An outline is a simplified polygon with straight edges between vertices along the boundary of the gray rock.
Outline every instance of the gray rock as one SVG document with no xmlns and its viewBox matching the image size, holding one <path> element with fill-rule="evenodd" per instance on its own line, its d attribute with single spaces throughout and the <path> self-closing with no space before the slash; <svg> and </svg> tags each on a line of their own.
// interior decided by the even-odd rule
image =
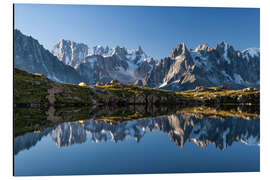
<svg viewBox="0 0 270 180">
<path fill-rule="evenodd" d="M 58 59 L 62 62 L 67 65 L 69 65 L 75 68 L 76 67 L 83 61 L 88 54 L 88 46 L 82 43 L 77 43 L 69 40 L 65 40 L 63 38 L 60 42 L 55 45 L 52 51 L 52 54 L 58 57 Z"/>
<path fill-rule="evenodd" d="M 59 82 L 73 83 L 77 83 L 81 82 L 81 78 L 79 74 L 70 66 L 66 65 L 60 61 L 53 55 L 41 45 L 40 45 L 38 41 L 30 36 L 23 35 L 19 30 L 14 30 L 14 65 L 15 67 L 28 72 L 42 74 L 46 76 L 50 79 Z"/>
<path fill-rule="evenodd" d="M 249 49 L 241 52 L 236 50 L 230 45 L 225 42 L 222 42 L 214 48 L 205 43 L 192 50 L 188 50 L 184 43 L 182 43 L 172 50 L 170 57 L 162 59 L 152 67 L 152 71 L 150 71 L 142 81 L 144 86 L 166 89 L 177 91 L 193 89 L 199 86 L 209 87 L 214 86 L 222 86 L 226 85 L 228 89 L 241 89 L 246 87 L 259 88 L 260 86 L 260 53 L 253 49 Z"/>
</svg>

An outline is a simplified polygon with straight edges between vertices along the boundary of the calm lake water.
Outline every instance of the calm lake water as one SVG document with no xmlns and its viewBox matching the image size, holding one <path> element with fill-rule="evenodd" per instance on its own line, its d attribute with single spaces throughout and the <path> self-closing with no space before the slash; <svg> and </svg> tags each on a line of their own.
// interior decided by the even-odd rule
<svg viewBox="0 0 270 180">
<path fill-rule="evenodd" d="M 25 133 L 14 138 L 14 176 L 21 176 L 58 175 L 101 174 L 151 173 L 186 173 L 209 172 L 235 172 L 260 171 L 260 118 L 255 118 L 229 117 L 225 118 L 209 117 L 204 117 L 192 114 L 175 113 L 167 115 L 117 123 L 111 123 L 93 118 L 90 119 L 59 123 L 39 131 Z"/>
</svg>

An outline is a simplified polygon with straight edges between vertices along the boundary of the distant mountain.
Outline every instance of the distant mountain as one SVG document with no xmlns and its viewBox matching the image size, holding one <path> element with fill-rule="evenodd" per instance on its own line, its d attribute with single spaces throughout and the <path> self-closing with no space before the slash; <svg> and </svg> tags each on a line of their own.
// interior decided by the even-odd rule
<svg viewBox="0 0 270 180">
<path fill-rule="evenodd" d="M 216 86 L 227 85 L 229 88 L 236 89 L 247 87 L 254 87 L 259 88 L 260 84 L 260 51 L 256 48 L 250 48 L 241 52 L 236 50 L 230 45 L 225 42 L 222 42 L 214 48 L 205 43 L 194 49 L 188 49 L 184 43 L 179 44 L 176 48 L 172 50 L 169 57 L 162 59 L 157 63 L 155 64 L 153 68 L 141 82 L 145 86 L 156 88 L 170 89 L 175 91 L 193 89 L 197 86 Z"/>
<path fill-rule="evenodd" d="M 78 83 L 82 80 L 80 76 L 72 66 L 68 66 L 63 63 L 59 61 L 57 57 L 53 55 L 41 45 L 40 45 L 38 41 L 30 36 L 23 35 L 19 30 L 14 30 L 14 67 L 33 73 L 38 73 L 42 74 L 46 76 L 50 79 L 59 82 L 74 83 Z"/>
<path fill-rule="evenodd" d="M 58 57 L 59 60 L 67 65 L 74 67 L 81 76 L 85 82 L 92 84 L 99 82 L 105 83 L 110 81 L 116 79 L 124 83 L 133 83 L 137 80 L 144 78 L 146 75 L 152 68 L 155 63 L 155 60 L 144 52 L 140 46 L 135 50 L 129 50 L 124 47 L 117 46 L 114 48 L 99 46 L 95 46 L 92 48 L 88 48 L 88 46 L 84 44 L 80 43 L 76 43 L 68 40 L 62 40 L 55 45 L 52 51 L 53 54 Z"/>
<path fill-rule="evenodd" d="M 60 40 L 54 47 L 52 51 L 52 54 L 58 57 L 59 60 L 65 64 L 74 67 L 78 66 L 85 58 L 88 54 L 88 46 L 82 43 L 77 43 L 72 41 L 66 40 Z"/>
<path fill-rule="evenodd" d="M 171 51 L 170 56 L 160 60 L 156 60 L 146 54 L 140 46 L 134 50 L 128 50 L 127 48 L 117 46 L 113 48 L 106 46 L 96 46 L 89 48 L 86 44 L 78 43 L 68 40 L 62 40 L 57 43 L 52 50 L 51 53 L 40 45 L 37 40 L 24 35 L 19 31 L 15 29 L 14 38 L 14 65 L 18 68 L 30 72 L 40 73 L 55 81 L 61 82 L 76 83 L 83 81 L 89 84 L 94 84 L 98 82 L 106 83 L 114 79 L 118 80 L 122 83 L 126 83 L 155 88 L 159 88 L 177 91 L 193 89 L 197 86 L 219 86 L 226 85 L 232 89 L 238 89 L 248 87 L 260 88 L 260 49 L 256 48 L 249 48 L 243 51 L 235 50 L 232 46 L 225 42 L 221 42 L 215 47 L 211 47 L 206 43 L 200 45 L 194 49 L 188 49 L 185 43 L 181 43 Z"/>
</svg>

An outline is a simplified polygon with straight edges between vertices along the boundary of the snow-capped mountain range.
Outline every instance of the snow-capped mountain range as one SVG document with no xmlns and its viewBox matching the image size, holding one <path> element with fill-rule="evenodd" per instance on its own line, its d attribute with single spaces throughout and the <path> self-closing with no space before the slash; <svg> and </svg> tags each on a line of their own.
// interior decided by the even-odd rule
<svg viewBox="0 0 270 180">
<path fill-rule="evenodd" d="M 88 48 L 88 46 L 84 44 L 80 43 L 76 43 L 68 40 L 62 40 L 53 47 L 52 53 L 57 56 L 60 61 L 75 68 L 79 74 L 80 74 L 84 81 L 91 84 L 99 82 L 105 83 L 112 80 L 112 79 L 116 79 L 124 83 L 134 83 L 136 80 L 141 79 L 150 71 L 155 63 L 155 60 L 144 52 L 140 46 L 135 50 L 129 50 L 124 47 L 115 46 L 115 48 L 111 48 L 107 46 L 95 46 L 92 48 Z"/>
<path fill-rule="evenodd" d="M 123 83 L 133 83 L 137 85 L 174 90 L 175 91 L 192 89 L 198 86 L 217 86 L 226 85 L 234 89 L 249 87 L 254 87 L 259 88 L 260 84 L 260 49 L 256 48 L 249 48 L 243 51 L 235 50 L 232 46 L 225 42 L 221 42 L 215 47 L 210 47 L 206 42 L 193 49 L 188 49 L 185 43 L 181 43 L 171 51 L 170 56 L 157 60 L 146 54 L 140 46 L 134 50 L 128 50 L 127 48 L 117 46 L 113 48 L 106 46 L 96 46 L 89 48 L 86 44 L 78 43 L 68 40 L 60 40 L 53 48 L 50 52 L 41 45 L 33 38 L 22 34 L 19 30 L 14 30 L 14 42 L 15 46 L 14 51 L 14 63 L 15 67 L 31 72 L 41 73 L 47 76 L 54 81 L 62 82 L 77 83 L 83 81 L 89 84 L 94 84 L 99 82 L 106 83 L 114 79 L 116 79 Z"/>
<path fill-rule="evenodd" d="M 174 90 L 183 90 L 192 89 L 198 86 L 219 86 L 226 85 L 233 89 L 248 87 L 254 87 L 259 88 L 260 84 L 260 52 L 258 48 L 249 48 L 241 52 L 242 51 L 235 50 L 232 46 L 225 42 L 221 42 L 214 48 L 205 43 L 193 49 L 188 49 L 184 43 L 179 44 L 175 49 L 173 49 L 169 57 L 162 59 L 157 63 L 155 65 L 152 70 L 141 82 L 144 86 Z"/>
<path fill-rule="evenodd" d="M 124 48 L 126 47 L 121 47 L 117 46 L 113 48 L 111 48 L 107 46 L 104 47 L 99 45 L 94 47 L 90 48 L 85 44 L 81 43 L 77 43 L 73 41 L 61 39 L 53 48 L 52 51 L 51 51 L 53 55 L 57 56 L 60 61 L 75 68 L 76 69 L 81 63 L 85 63 L 86 61 L 85 59 L 90 57 L 91 59 L 91 56 L 101 56 L 105 58 L 108 57 L 112 57 L 113 55 L 117 55 L 122 56 L 135 64 L 139 64 L 143 61 L 147 61 L 147 62 L 151 61 L 152 57 L 148 56 L 142 49 L 140 46 L 135 50 L 131 50 Z"/>
</svg>

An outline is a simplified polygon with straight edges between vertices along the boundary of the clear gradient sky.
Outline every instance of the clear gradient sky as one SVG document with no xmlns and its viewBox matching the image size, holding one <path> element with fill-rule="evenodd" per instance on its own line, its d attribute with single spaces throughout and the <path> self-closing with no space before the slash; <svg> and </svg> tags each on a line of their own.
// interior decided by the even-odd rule
<svg viewBox="0 0 270 180">
<path fill-rule="evenodd" d="M 235 49 L 243 50 L 249 47 L 259 47 L 260 29 L 260 10 L 257 8 L 210 8 L 174 7 L 120 6 L 104 6 L 82 5 L 46 5 L 24 4 L 16 4 L 14 10 L 15 27 L 25 34 L 30 35 L 35 38 L 46 48 L 50 50 L 61 39 L 71 40 L 84 43 L 91 47 L 97 45 L 108 45 L 112 47 L 118 45 L 127 47 L 128 49 L 137 48 L 140 44 L 146 53 L 156 58 L 168 57 L 171 50 L 178 44 L 183 41 L 187 44 L 188 48 L 194 48 L 201 43 L 205 42 L 214 47 L 221 41 L 225 41 L 234 46 Z"/>
</svg>

